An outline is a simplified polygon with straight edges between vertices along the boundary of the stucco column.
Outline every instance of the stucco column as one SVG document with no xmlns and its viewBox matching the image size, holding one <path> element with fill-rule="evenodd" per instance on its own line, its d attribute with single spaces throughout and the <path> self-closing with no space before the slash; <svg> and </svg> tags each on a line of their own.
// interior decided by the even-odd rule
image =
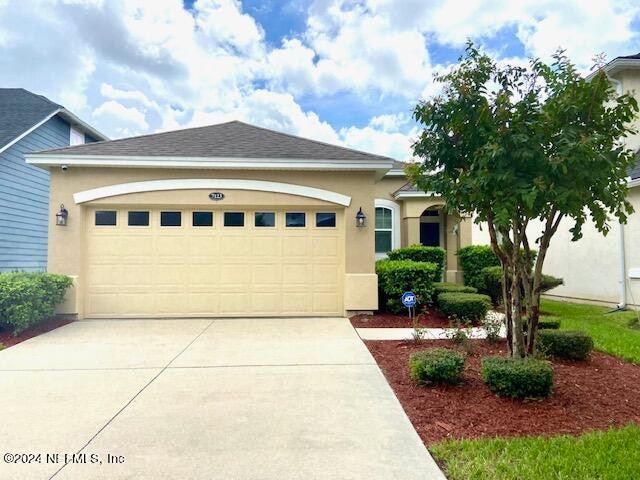
<svg viewBox="0 0 640 480">
<path fill-rule="evenodd" d="M 462 273 L 459 269 L 457 252 L 460 246 L 460 221 L 459 217 L 452 215 L 446 215 L 445 226 L 445 237 L 446 263 L 445 282 L 462 283 Z"/>
<path fill-rule="evenodd" d="M 404 247 L 416 244 L 420 244 L 420 217 L 408 217 L 403 219 L 403 229 L 406 234 L 402 239 Z"/>
</svg>

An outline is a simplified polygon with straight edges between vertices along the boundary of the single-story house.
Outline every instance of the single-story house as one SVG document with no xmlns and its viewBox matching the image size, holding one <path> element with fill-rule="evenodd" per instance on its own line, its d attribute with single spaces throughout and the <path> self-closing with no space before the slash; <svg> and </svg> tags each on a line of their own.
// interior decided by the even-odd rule
<svg viewBox="0 0 640 480">
<path fill-rule="evenodd" d="M 621 225 L 615 220 L 611 222 L 611 230 L 605 237 L 596 230 L 592 222 L 588 221 L 583 228 L 583 238 L 576 242 L 572 242 L 570 229 L 573 223 L 564 219 L 552 240 L 545 262 L 544 272 L 564 279 L 564 285 L 555 288 L 547 294 L 551 297 L 583 301 L 590 301 L 623 307 L 640 307 L 640 250 L 636 248 L 636 241 L 640 236 L 640 160 L 637 165 L 629 171 L 628 183 L 629 191 L 627 198 L 636 211 L 629 217 L 626 225 Z M 607 64 L 604 69 L 617 93 L 629 92 L 640 101 L 640 54 L 617 57 Z M 487 228 L 479 225 L 473 225 L 472 236 L 474 244 L 490 244 Z M 637 152 L 640 148 L 640 134 L 637 133 L 624 139 L 627 147 Z M 536 223 L 529 229 L 531 238 L 536 238 L 535 232 L 541 232 L 541 226 Z M 634 127 L 640 131 L 640 118 L 637 118 Z"/>
<path fill-rule="evenodd" d="M 44 271 L 47 266 L 47 254 L 49 175 L 47 171 L 25 163 L 24 154 L 32 152 L 102 140 L 107 138 L 63 107 L 42 96 L 20 88 L 0 88 L 0 204 L 2 211 L 0 222 L 0 272 L 17 270 L 32 271 Z"/>
<path fill-rule="evenodd" d="M 471 221 L 445 214 L 442 200 L 408 187 L 402 162 L 234 121 L 222 124 L 69 147 L 27 155 L 28 163 L 51 172 L 48 271 L 73 276 L 75 284 L 60 312 L 80 317 L 255 316 L 332 316 L 378 308 L 375 261 L 391 249 L 418 243 L 444 247 L 447 251 L 446 280 L 461 280 L 456 254 L 459 247 L 470 243 Z M 68 214 L 63 220 L 61 204 Z"/>
</svg>

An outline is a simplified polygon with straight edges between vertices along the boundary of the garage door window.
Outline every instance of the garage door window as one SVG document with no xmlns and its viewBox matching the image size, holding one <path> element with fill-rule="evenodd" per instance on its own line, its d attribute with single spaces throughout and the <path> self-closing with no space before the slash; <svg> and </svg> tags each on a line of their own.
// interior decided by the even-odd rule
<svg viewBox="0 0 640 480">
<path fill-rule="evenodd" d="M 164 211 L 160 213 L 160 225 L 164 227 L 177 227 L 181 226 L 181 212 L 177 211 Z"/>
<path fill-rule="evenodd" d="M 117 215 L 117 211 L 95 211 L 95 226 L 116 226 Z"/>
<path fill-rule="evenodd" d="M 275 227 L 275 212 L 255 212 L 255 227 Z"/>
<path fill-rule="evenodd" d="M 317 212 L 316 215 L 316 227 L 323 228 L 336 227 L 336 214 L 331 212 Z"/>
<path fill-rule="evenodd" d="M 244 227 L 244 212 L 224 212 L 224 227 Z"/>
<path fill-rule="evenodd" d="M 294 228 L 299 227 L 305 227 L 306 224 L 305 213 L 301 212 L 286 212 L 286 227 L 292 227 Z"/>
<path fill-rule="evenodd" d="M 128 226 L 149 226 L 149 211 L 128 211 Z"/>
<path fill-rule="evenodd" d="M 192 225 L 195 227 L 213 227 L 213 212 L 209 212 L 193 211 L 192 214 Z"/>
</svg>

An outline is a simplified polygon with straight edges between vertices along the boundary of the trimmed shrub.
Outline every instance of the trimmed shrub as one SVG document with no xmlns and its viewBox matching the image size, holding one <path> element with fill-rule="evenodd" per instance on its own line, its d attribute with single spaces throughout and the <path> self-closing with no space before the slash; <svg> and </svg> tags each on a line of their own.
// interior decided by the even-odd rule
<svg viewBox="0 0 640 480">
<path fill-rule="evenodd" d="M 436 278 L 438 279 L 442 278 L 445 264 L 446 252 L 442 247 L 432 247 L 420 245 L 412 245 L 412 246 L 396 249 L 388 252 L 388 260 L 410 260 L 418 262 L 427 262 L 435 264 L 437 266 L 438 272 Z"/>
<path fill-rule="evenodd" d="M 489 297 L 485 295 L 474 293 L 452 292 L 438 294 L 438 309 L 445 315 L 449 317 L 454 317 L 462 321 L 475 322 L 482 320 L 486 316 L 487 312 L 491 305 L 491 301 Z"/>
<path fill-rule="evenodd" d="M 593 348 L 593 341 L 591 337 L 588 333 L 580 331 L 562 330 L 551 330 L 543 329 L 538 332 L 537 337 L 537 347 L 543 354 L 555 357 L 573 360 L 585 360 L 590 352 Z"/>
<path fill-rule="evenodd" d="M 484 285 L 481 271 L 487 267 L 496 266 L 500 266 L 500 262 L 489 245 L 473 245 L 461 248 L 458 252 L 459 261 L 464 273 L 464 284 L 474 287 L 479 291 L 484 291 Z"/>
<path fill-rule="evenodd" d="M 433 298 L 434 304 L 437 300 L 437 298 L 440 293 L 452 292 L 471 293 L 477 293 L 476 289 L 472 287 L 454 283 L 440 282 L 436 282 L 434 285 L 434 293 Z"/>
<path fill-rule="evenodd" d="M 502 298 L 502 267 L 497 266 L 482 268 L 481 275 L 482 283 L 483 287 L 482 292 L 490 296 L 494 305 L 500 302 Z M 544 274 L 541 276 L 541 292 L 543 293 L 559 285 L 563 284 L 563 279 Z"/>
<path fill-rule="evenodd" d="M 381 260 L 376 263 L 376 272 L 378 276 L 378 282 L 380 293 L 380 304 L 393 313 L 400 313 L 406 309 L 401 302 L 401 295 L 407 291 L 412 291 L 416 294 L 418 305 L 425 305 L 431 300 L 433 293 L 433 284 L 437 274 L 437 265 L 427 262 L 416 262 L 408 260 Z"/>
<path fill-rule="evenodd" d="M 552 392 L 553 384 L 553 371 L 551 366 L 547 361 L 530 358 L 522 359 L 518 358 L 486 357 L 482 361 L 482 378 L 491 391 L 501 397 L 520 398 L 533 398 L 549 396 Z"/>
<path fill-rule="evenodd" d="M 12 328 L 15 335 L 53 315 L 55 311 L 55 306 L 63 301 L 66 290 L 72 285 L 72 279 L 66 276 L 46 273 L 34 273 L 14 272 L 14 273 L 0 273 L 0 324 Z"/>
<path fill-rule="evenodd" d="M 550 329 L 555 330 L 559 329 L 561 324 L 561 320 L 557 318 L 539 318 L 538 323 L 538 329 Z"/>
<path fill-rule="evenodd" d="M 465 361 L 464 357 L 461 353 L 454 350 L 442 348 L 433 348 L 414 353 L 410 357 L 409 364 L 410 374 L 413 379 L 422 384 L 437 383 L 446 383 L 453 384 L 457 383 L 461 380 Z"/>
</svg>

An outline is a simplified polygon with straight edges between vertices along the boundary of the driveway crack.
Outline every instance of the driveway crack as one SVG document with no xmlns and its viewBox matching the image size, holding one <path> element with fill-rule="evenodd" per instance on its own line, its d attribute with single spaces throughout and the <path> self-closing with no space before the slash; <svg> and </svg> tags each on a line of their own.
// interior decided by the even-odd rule
<svg viewBox="0 0 640 480">
<path fill-rule="evenodd" d="M 77 454 L 81 453 L 86 448 L 90 445 L 92 441 L 100 435 L 126 408 L 164 372 L 168 369 L 173 362 L 178 358 L 202 335 L 207 331 L 214 322 L 212 319 L 209 324 L 200 332 L 181 350 L 153 377 L 130 399 L 91 437 L 76 453 Z M 68 464 L 64 464 L 48 478 L 50 480 L 57 476 Z"/>
</svg>

